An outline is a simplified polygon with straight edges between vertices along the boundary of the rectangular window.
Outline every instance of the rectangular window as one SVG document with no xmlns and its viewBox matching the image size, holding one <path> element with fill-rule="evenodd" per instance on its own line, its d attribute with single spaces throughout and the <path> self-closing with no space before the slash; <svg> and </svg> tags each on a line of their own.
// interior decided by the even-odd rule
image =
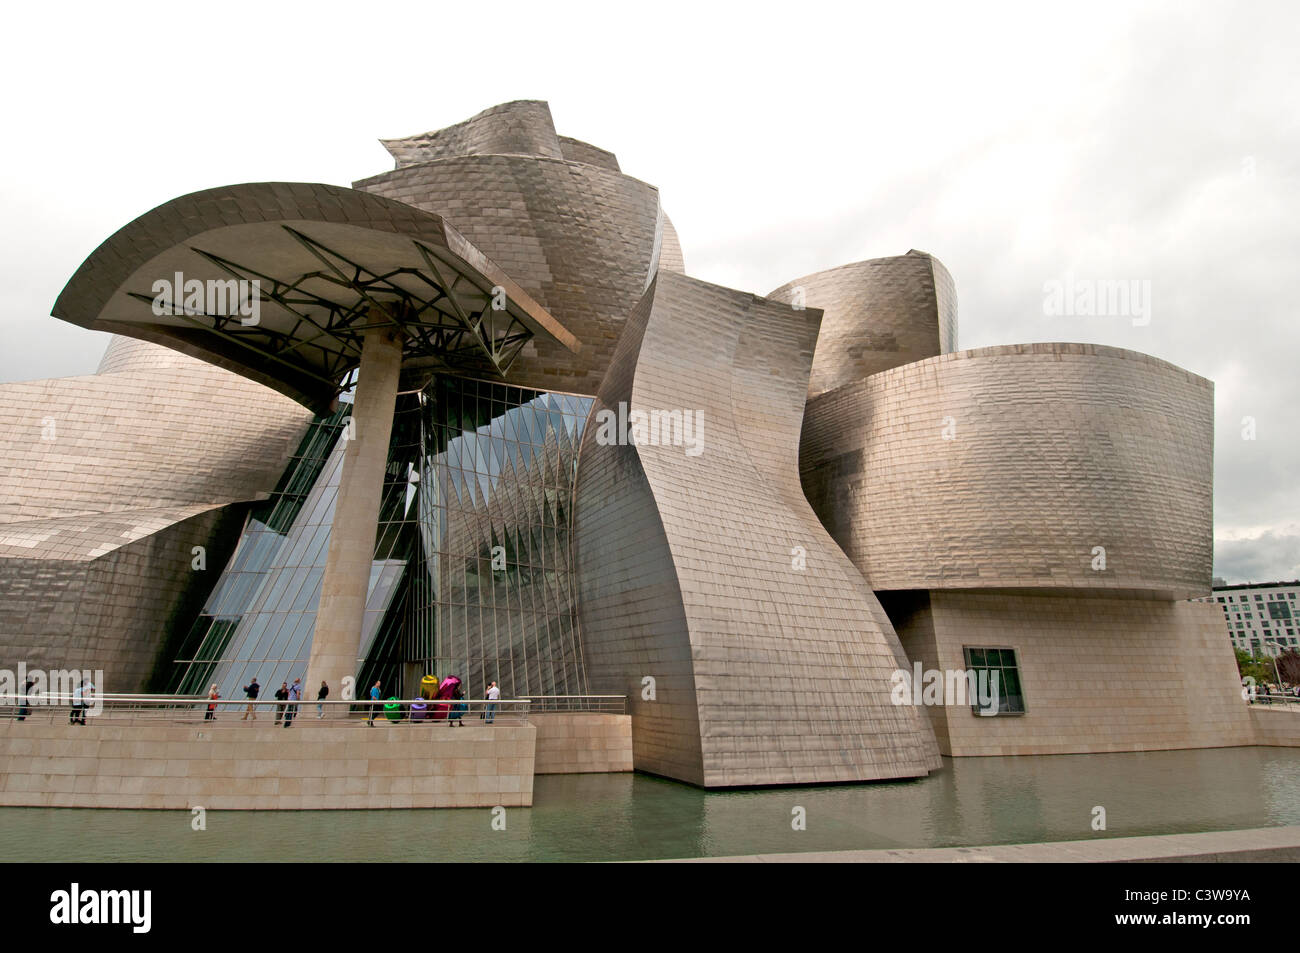
<svg viewBox="0 0 1300 953">
<path fill-rule="evenodd" d="M 1016 715 L 1025 713 L 1026 709 L 1016 650 L 1012 648 L 986 647 L 968 647 L 963 648 L 967 671 L 974 673 L 976 693 L 970 700 L 972 713 L 981 714 L 979 692 L 981 688 L 987 693 L 995 677 L 998 701 L 997 715 Z"/>
</svg>

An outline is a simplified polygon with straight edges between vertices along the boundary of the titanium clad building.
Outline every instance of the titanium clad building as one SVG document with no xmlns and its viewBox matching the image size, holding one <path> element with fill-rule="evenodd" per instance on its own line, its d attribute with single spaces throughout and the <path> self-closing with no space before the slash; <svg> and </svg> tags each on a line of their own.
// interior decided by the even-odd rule
<svg viewBox="0 0 1300 953">
<path fill-rule="evenodd" d="M 0 661 L 41 659 L 104 668 L 111 689 L 236 690 L 249 679 L 381 683 L 410 697 L 424 674 L 459 675 L 474 698 L 496 680 L 507 697 L 611 693 L 629 698 L 637 768 L 709 787 L 918 777 L 940 766 L 940 755 L 1106 750 L 1250 743 L 1219 615 L 1185 600 L 1210 590 L 1211 384 L 1132 351 L 1064 344 L 957 351 L 955 283 L 937 258 L 916 251 L 799 278 L 765 298 L 692 279 L 656 188 L 623 173 L 613 153 L 557 134 L 545 102 L 513 102 L 439 131 L 385 142 L 396 168 L 345 187 L 303 183 L 247 183 L 181 196 L 131 221 L 90 255 L 57 299 L 55 317 L 115 335 L 97 376 L 0 386 L 8 427 L 0 493 Z M 996 712 L 898 703 L 897 680 L 914 666 L 996 673 L 1003 690 Z M 1172 665 L 1155 698 L 1143 697 L 1129 664 L 1135 645 Z"/>
</svg>

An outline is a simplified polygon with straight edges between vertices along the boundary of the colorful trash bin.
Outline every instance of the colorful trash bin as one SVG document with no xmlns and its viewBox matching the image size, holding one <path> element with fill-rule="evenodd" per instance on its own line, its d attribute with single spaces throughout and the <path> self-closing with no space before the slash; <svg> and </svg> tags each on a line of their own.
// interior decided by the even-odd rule
<svg viewBox="0 0 1300 953">
<path fill-rule="evenodd" d="M 395 695 L 388 700 L 384 707 L 384 713 L 386 718 L 392 722 L 399 722 L 403 717 L 403 705 Z"/>
</svg>

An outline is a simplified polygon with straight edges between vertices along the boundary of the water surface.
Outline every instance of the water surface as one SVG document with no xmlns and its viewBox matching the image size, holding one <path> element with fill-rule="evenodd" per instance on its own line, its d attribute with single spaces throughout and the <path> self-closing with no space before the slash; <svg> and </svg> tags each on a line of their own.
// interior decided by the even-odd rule
<svg viewBox="0 0 1300 953">
<path fill-rule="evenodd" d="M 533 807 L 505 809 L 506 830 L 494 830 L 489 809 L 289 812 L 208 812 L 206 831 L 192 831 L 189 812 L 21 808 L 0 808 L 0 856 L 12 860 L 216 861 L 567 861 L 632 860 L 800 851 L 959 846 L 1222 830 L 1300 824 L 1300 749 L 1251 747 L 1141 753 L 946 759 L 942 769 L 918 781 L 713 792 L 638 774 L 538 776 Z M 1093 808 L 1105 807 L 1107 831 L 1092 830 Z M 796 806 L 805 809 L 806 831 L 791 829 Z"/>
</svg>

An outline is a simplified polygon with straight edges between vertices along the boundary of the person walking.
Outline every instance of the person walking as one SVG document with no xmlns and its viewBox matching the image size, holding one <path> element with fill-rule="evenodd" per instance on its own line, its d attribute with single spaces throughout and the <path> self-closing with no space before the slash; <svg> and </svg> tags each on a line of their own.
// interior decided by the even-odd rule
<svg viewBox="0 0 1300 953">
<path fill-rule="evenodd" d="M 371 688 L 370 693 L 371 702 L 367 722 L 368 726 L 373 726 L 375 717 L 379 709 L 379 702 L 381 695 L 381 681 L 377 680 Z"/>
<path fill-rule="evenodd" d="M 260 686 L 256 677 L 253 677 L 249 685 L 242 687 L 248 700 L 248 704 L 244 715 L 241 720 L 248 720 L 251 714 L 252 720 L 256 720 L 256 712 L 254 703 L 258 697 L 260 690 Z"/>
<path fill-rule="evenodd" d="M 288 698 L 290 703 L 287 707 L 285 716 L 284 727 L 290 727 L 297 713 L 301 699 L 302 693 L 302 688 L 300 678 L 296 678 L 290 687 L 288 693 Z"/>
<path fill-rule="evenodd" d="M 468 708 L 467 704 L 464 700 L 464 694 L 460 685 L 458 684 L 453 691 L 452 696 L 456 703 L 452 708 L 449 716 L 449 720 L 453 718 L 457 721 L 458 726 L 464 727 L 463 717 Z"/>
<path fill-rule="evenodd" d="M 82 705 L 79 718 L 82 726 L 86 726 L 86 713 L 89 708 L 93 707 L 93 702 L 94 692 L 96 687 L 91 680 L 87 679 L 83 682 L 82 701 Z"/>
<path fill-rule="evenodd" d="M 318 706 L 318 718 L 323 718 L 323 701 L 329 696 L 329 687 L 323 679 L 317 696 Z"/>
<path fill-rule="evenodd" d="M 74 689 L 72 696 L 73 700 L 70 712 L 70 724 L 86 726 L 86 710 L 90 705 L 89 698 L 93 695 L 94 684 L 87 678 Z"/>
<path fill-rule="evenodd" d="M 209 697 L 210 701 L 207 707 L 204 720 L 207 721 L 215 720 L 216 701 L 221 698 L 217 685 L 213 684 L 210 690 Z"/>
<path fill-rule="evenodd" d="M 488 702 L 485 708 L 484 718 L 486 723 L 490 724 L 494 722 L 495 714 L 497 703 L 500 697 L 500 690 L 496 682 L 492 681 L 489 685 L 486 695 Z"/>
<path fill-rule="evenodd" d="M 281 687 L 275 691 L 274 696 L 277 701 L 282 703 L 276 705 L 275 725 L 280 726 L 285 716 L 287 705 L 283 704 L 289 698 L 288 683 L 283 681 Z"/>
<path fill-rule="evenodd" d="M 30 713 L 30 705 L 32 690 L 36 683 L 34 678 L 28 677 L 25 684 L 23 697 L 18 711 L 16 720 L 25 720 Z"/>
</svg>

